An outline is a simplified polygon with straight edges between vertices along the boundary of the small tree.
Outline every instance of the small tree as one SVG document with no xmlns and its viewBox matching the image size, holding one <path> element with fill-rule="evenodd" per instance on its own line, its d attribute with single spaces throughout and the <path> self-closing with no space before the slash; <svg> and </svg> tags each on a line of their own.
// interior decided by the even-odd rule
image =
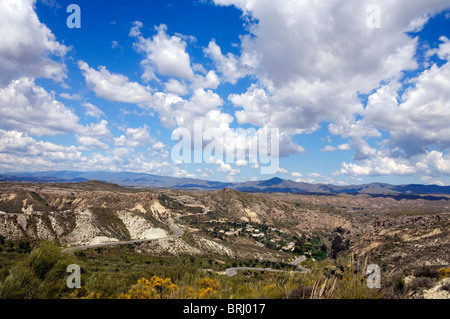
<svg viewBox="0 0 450 319">
<path fill-rule="evenodd" d="M 334 259 L 336 259 L 339 252 L 340 252 L 346 249 L 344 248 L 346 247 L 342 239 L 339 235 L 337 235 L 332 242 L 331 249 L 331 257 Z"/>
</svg>

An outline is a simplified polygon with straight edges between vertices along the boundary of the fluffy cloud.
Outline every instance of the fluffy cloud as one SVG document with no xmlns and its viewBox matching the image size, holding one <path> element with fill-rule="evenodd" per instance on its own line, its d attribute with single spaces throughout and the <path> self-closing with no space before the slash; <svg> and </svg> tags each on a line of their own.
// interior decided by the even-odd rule
<svg viewBox="0 0 450 319">
<path fill-rule="evenodd" d="M 346 151 L 351 149 L 349 148 L 351 148 L 349 144 L 342 144 L 336 147 L 328 145 L 323 149 L 320 151 L 327 152 L 333 152 L 337 150 Z"/>
<path fill-rule="evenodd" d="M 216 110 L 223 102 L 219 95 L 210 90 L 196 89 L 188 100 L 184 99 L 174 94 L 159 92 L 155 93 L 151 101 L 145 104 L 145 107 L 153 109 L 158 112 L 161 123 L 166 127 L 170 127 L 183 126 L 192 130 L 195 120 L 204 118 L 209 112 Z"/>
<path fill-rule="evenodd" d="M 4 130 L 0 130 L 0 170 L 10 172 L 50 170 L 67 170 L 71 169 L 87 171 L 129 171 L 174 176 L 189 176 L 188 172 L 173 166 L 173 164 L 160 158 L 154 160 L 144 153 L 134 154 L 133 148 L 123 148 L 119 147 L 111 150 L 103 143 L 95 139 L 84 136 L 76 136 L 79 146 L 65 146 L 43 141 L 38 141 L 27 134 L 16 130 L 10 131 Z M 93 149 L 106 149 L 106 154 L 96 152 L 89 156 L 83 156 L 81 152 Z"/>
<path fill-rule="evenodd" d="M 124 75 L 112 73 L 102 66 L 95 70 L 81 60 L 78 64 L 87 85 L 99 97 L 112 101 L 136 104 L 158 116 L 162 125 L 170 129 L 186 128 L 194 133 L 196 119 L 202 121 L 204 130 L 208 130 L 225 150 L 235 145 L 237 151 L 246 152 L 252 141 L 244 132 L 231 129 L 235 119 L 241 125 L 252 124 L 258 132 L 274 128 L 280 128 L 280 157 L 305 151 L 292 140 L 294 135 L 314 132 L 325 122 L 330 133 L 350 140 L 338 146 L 327 145 L 322 151 L 355 150 L 354 163 L 344 163 L 337 173 L 355 176 L 395 174 L 399 175 L 424 174 L 424 181 L 437 181 L 438 174 L 450 174 L 449 142 L 450 104 L 450 41 L 442 35 L 439 47 L 428 50 L 425 57 L 441 59 L 440 63 L 430 66 L 411 80 L 403 80 L 403 71 L 417 69 L 416 53 L 419 41 L 405 32 L 420 30 L 434 14 L 448 7 L 448 0 L 414 1 L 379 0 L 382 16 L 380 30 L 367 27 L 367 2 L 356 0 L 318 2 L 313 0 L 295 1 L 213 0 L 217 5 L 234 5 L 242 11 L 249 33 L 241 37 L 240 54 L 224 53 L 213 38 L 202 51 L 213 61 L 214 70 L 207 70 L 201 65 L 192 62 L 186 47 L 196 39 L 180 34 L 169 34 L 166 25 L 157 26 L 153 35 L 146 39 L 141 31 L 142 23 L 136 22 L 130 31 L 135 50 L 142 54 L 143 80 L 156 80 L 165 90 L 155 93 L 150 87 L 131 81 Z M 4 163 L 17 158 L 18 151 L 36 155 L 39 165 L 45 166 L 65 151 L 76 165 L 101 169 L 169 172 L 178 176 L 189 176 L 182 168 L 169 169 L 166 162 L 154 163 L 147 156 L 167 157 L 165 146 L 151 137 L 147 127 L 126 128 L 123 134 L 112 139 L 106 119 L 83 126 L 75 113 L 56 100 L 52 94 L 35 84 L 34 78 L 46 77 L 61 81 L 65 78 L 66 66 L 56 58 L 65 56 L 68 48 L 58 42 L 50 30 L 40 22 L 34 11 L 34 0 L 2 1 L 0 7 L 0 127 L 12 131 L 4 131 L 0 146 Z M 228 99 L 235 107 L 235 114 L 224 113 L 222 97 L 213 91 L 223 82 L 235 83 L 248 75 L 253 84 L 243 93 L 229 95 Z M 61 134 L 68 132 L 75 134 L 78 146 L 66 147 L 37 141 L 26 134 L 37 136 Z M 241 172 L 223 161 L 216 158 L 213 163 L 219 171 L 232 176 Z M 99 119 L 106 116 L 99 108 L 89 103 L 84 103 L 85 115 Z M 96 150 L 104 151 L 83 159 L 78 152 Z M 64 99 L 80 101 L 80 96 L 61 93 Z M 239 158 L 235 163 L 237 167 L 250 165 L 246 159 Z M 368 94 L 368 104 L 364 107 L 358 94 Z M 232 141 L 225 140 L 222 136 L 232 136 Z M 11 140 L 18 144 L 15 151 Z M 303 177 L 295 171 L 292 176 Z M 278 173 L 289 173 L 279 168 Z"/>
<path fill-rule="evenodd" d="M 217 159 L 212 162 L 217 166 L 217 171 L 220 172 L 228 174 L 228 176 L 234 176 L 240 173 L 240 170 L 238 169 L 232 169 L 232 168 L 229 164 L 225 163 L 221 160 L 219 159 Z"/>
<path fill-rule="evenodd" d="M 352 163 L 343 163 L 342 168 L 339 172 L 339 174 L 352 175 L 372 176 L 385 175 L 411 175 L 415 173 L 415 169 L 411 166 L 407 160 L 403 159 L 397 159 L 386 157 L 379 157 L 369 160 L 364 160 L 360 165 Z"/>
<path fill-rule="evenodd" d="M 423 176 L 420 180 L 420 182 L 425 184 L 432 185 L 445 186 L 445 184 L 441 181 L 432 177 L 428 176 Z"/>
<path fill-rule="evenodd" d="M 26 134 L 37 136 L 45 136 L 69 133 L 75 135 L 77 142 L 81 147 L 77 152 L 94 149 L 109 149 L 107 145 L 98 139 L 109 139 L 111 134 L 108 128 L 108 123 L 105 119 L 97 123 L 91 123 L 87 125 L 80 125 L 78 116 L 71 110 L 67 108 L 41 87 L 36 85 L 33 79 L 27 78 L 21 78 L 11 82 L 8 86 L 0 90 L 0 128 L 12 130 L 8 131 L 3 132 L 4 137 L 7 132 L 10 140 L 12 135 L 20 146 L 26 141 L 30 146 L 34 140 Z M 32 150 L 47 148 L 58 148 L 58 154 L 62 156 L 62 152 L 67 151 L 69 155 L 74 153 L 75 149 L 41 142 L 35 142 Z M 89 114 L 93 116 L 100 116 L 105 114 L 91 104 L 86 104 Z M 0 143 L 0 147 L 4 146 L 7 141 L 5 138 Z M 36 152 L 32 152 L 28 154 L 39 156 L 41 154 Z M 9 148 L 3 148 L 2 152 L 8 152 Z M 46 156 L 44 161 L 48 161 L 50 157 Z"/>
<path fill-rule="evenodd" d="M 185 84 L 176 79 L 191 82 L 191 88 L 195 90 L 200 88 L 207 89 L 216 89 L 221 82 L 214 70 L 206 72 L 203 66 L 197 64 L 192 67 L 190 57 L 186 50 L 187 44 L 186 39 L 194 42 L 195 38 L 179 34 L 171 36 L 167 35 L 167 26 L 163 24 L 159 26 L 155 26 L 156 34 L 151 38 L 144 38 L 140 30 L 143 26 L 141 22 L 135 22 L 133 27 L 130 31 L 130 36 L 137 38 L 134 46 L 137 51 L 145 54 L 145 58 L 141 63 L 144 69 L 143 79 L 147 81 L 153 79 L 158 80 L 157 75 L 174 77 L 164 84 L 166 91 L 179 95 L 186 95 L 188 92 Z M 200 73 L 194 73 L 195 68 Z M 204 73 L 205 75 L 199 74 Z"/>
<path fill-rule="evenodd" d="M 114 145 L 127 148 L 134 148 L 138 147 L 142 148 L 147 146 L 149 144 L 154 144 L 154 139 L 150 135 L 146 126 L 138 128 L 127 128 L 124 135 L 119 136 L 121 137 L 114 138 Z"/>
<path fill-rule="evenodd" d="M 441 60 L 449 60 L 450 52 L 450 41 L 447 37 L 443 36 L 442 36 L 438 39 L 442 42 L 438 47 L 438 48 L 431 49 L 427 52 L 426 53 L 426 57 L 428 58 L 436 54 Z"/>
<path fill-rule="evenodd" d="M 148 88 L 143 86 L 136 82 L 131 82 L 126 76 L 119 74 L 112 74 L 103 66 L 99 67 L 98 71 L 92 68 L 85 62 L 79 61 L 78 65 L 84 76 L 87 84 L 98 96 L 110 101 L 129 103 L 142 103 L 151 99 L 151 94 Z"/>
<path fill-rule="evenodd" d="M 66 66 L 61 62 L 54 61 L 52 57 L 62 58 L 69 49 L 57 41 L 54 35 L 49 28 L 40 22 L 34 10 L 34 5 L 37 0 L 17 0 L 13 1 L 0 1 L 0 86 L 7 85 L 10 81 L 24 76 L 29 77 L 42 77 L 51 78 L 58 81 L 62 81 L 66 76 Z"/>
<path fill-rule="evenodd" d="M 408 36 L 405 31 L 412 29 L 413 21 L 416 29 L 435 13 L 449 5 L 444 1 L 418 2 L 412 3 L 405 1 L 378 1 L 382 12 L 390 12 L 382 16 L 382 27 L 378 29 L 370 29 L 367 25 L 367 3 L 358 0 L 325 2 L 309 1 L 275 1 L 229 0 L 216 0 L 215 3 L 221 5 L 234 5 L 250 18 L 249 26 L 250 34 L 242 37 L 242 47 L 243 55 L 252 56 L 258 61 L 254 71 L 261 85 L 250 87 L 248 91 L 240 96 L 232 95 L 229 99 L 242 109 L 236 115 L 240 123 L 249 123 L 260 126 L 264 124 L 271 127 L 277 127 L 293 134 L 297 134 L 319 128 L 318 123 L 325 121 L 333 122 L 341 117 L 350 118 L 355 114 L 361 113 L 363 109 L 358 97 L 358 93 L 368 93 L 377 88 L 380 82 L 398 77 L 404 70 L 410 70 L 418 67 L 414 57 L 417 40 Z M 210 49 L 218 51 L 213 42 Z M 422 23 L 417 23 L 420 16 Z"/>
<path fill-rule="evenodd" d="M 382 87 L 370 96 L 365 114 L 365 122 L 378 129 L 389 131 L 391 136 L 389 142 L 390 146 L 393 151 L 397 150 L 400 155 L 408 157 L 422 153 L 429 147 L 433 145 L 442 150 L 449 150 L 450 142 L 448 138 L 450 134 L 450 61 L 440 67 L 433 65 L 412 81 L 414 85 L 400 96 L 399 91 L 401 87 L 397 81 Z"/>
<path fill-rule="evenodd" d="M 76 138 L 77 142 L 81 147 L 77 148 L 81 151 L 88 151 L 96 149 L 106 150 L 109 149 L 109 146 L 95 138 L 88 136 L 82 136 L 76 135 Z"/>
<path fill-rule="evenodd" d="M 236 84 L 237 80 L 246 76 L 251 73 L 251 69 L 250 65 L 246 65 L 242 58 L 237 57 L 231 53 L 226 54 L 228 55 L 223 55 L 220 47 L 216 44 L 215 40 L 211 40 L 207 48 L 204 49 L 205 54 L 209 56 L 213 60 L 218 71 L 221 73 L 225 80 L 233 84 Z"/>
<path fill-rule="evenodd" d="M 78 94 L 73 94 L 73 95 L 66 93 L 61 93 L 60 96 L 65 99 L 69 100 L 73 100 L 77 101 L 82 100 L 82 96 L 81 96 Z"/>
<path fill-rule="evenodd" d="M 86 109 L 86 115 L 89 116 L 96 118 L 104 117 L 106 116 L 104 113 L 104 112 L 94 105 L 90 103 L 83 103 L 83 105 Z"/>
<path fill-rule="evenodd" d="M 381 0 L 376 2 L 380 7 L 382 15 L 382 24 L 380 29 L 370 29 L 367 24 L 368 12 L 367 14 L 368 3 L 356 0 L 344 0 L 329 2 L 318 2 L 311 0 L 299 2 L 293 1 L 215 0 L 216 5 L 233 5 L 242 10 L 244 14 L 252 19 L 249 26 L 251 35 L 247 35 L 242 39 L 243 53 L 259 52 L 259 76 L 264 76 L 276 86 L 302 78 L 324 82 L 328 80 L 354 80 L 365 78 L 358 84 L 352 81 L 348 84 L 360 86 L 360 91 L 365 92 L 378 85 L 379 81 L 396 75 L 404 69 L 416 66 L 411 52 L 411 46 L 415 44 L 414 40 L 406 35 L 403 31 L 419 29 L 417 21 L 422 21 L 421 26 L 434 14 L 448 7 L 446 0 L 418 1 L 413 4 L 406 0 L 395 1 Z"/>
<path fill-rule="evenodd" d="M 206 89 L 215 89 L 219 86 L 220 82 L 220 80 L 217 75 L 213 70 L 210 70 L 204 77 L 200 74 L 195 74 L 194 79 L 191 85 L 193 89 L 201 88 Z"/>
<path fill-rule="evenodd" d="M 164 84 L 165 88 L 165 90 L 171 93 L 182 96 L 187 94 L 189 92 L 188 91 L 185 84 L 175 79 L 170 79 L 169 81 Z"/>
<path fill-rule="evenodd" d="M 65 163 L 81 162 L 85 160 L 82 156 L 80 151 L 74 146 L 69 147 L 55 144 L 49 142 L 37 141 L 25 133 L 14 130 L 12 131 L 0 130 L 0 168 L 9 171 L 19 171 L 25 169 L 30 169 L 34 170 L 43 169 L 49 169 L 57 165 L 61 167 L 67 167 Z"/>
<path fill-rule="evenodd" d="M 233 120 L 232 116 L 226 113 L 222 113 L 218 108 L 224 103 L 220 96 L 212 91 L 201 88 L 196 88 L 188 99 L 184 99 L 178 95 L 171 93 L 157 92 L 152 95 L 139 84 L 131 82 L 125 77 L 118 75 L 113 75 L 103 67 L 100 71 L 96 71 L 88 67 L 87 64 L 81 62 L 80 65 L 85 72 L 86 82 L 92 83 L 91 88 L 100 96 L 117 101 L 126 101 L 126 97 L 122 96 L 121 89 L 123 88 L 140 89 L 145 90 L 145 97 L 134 101 L 144 108 L 157 111 L 159 116 L 160 121 L 166 128 L 175 128 L 180 127 L 188 129 L 193 134 L 195 121 L 201 121 L 203 125 L 203 129 L 212 132 L 217 137 L 220 142 L 225 143 L 220 138 L 226 134 L 234 134 L 237 140 L 242 137 L 233 133 L 230 126 Z M 283 147 L 281 151 L 284 156 L 293 152 L 302 151 L 301 147 L 293 143 L 288 136 L 284 134 L 281 138 Z M 137 145 L 134 139 L 125 134 L 114 139 L 116 146 Z M 177 80 L 167 82 L 172 91 L 180 89 L 184 89 L 181 82 Z M 114 88 L 114 95 L 107 95 L 98 87 L 105 88 Z M 120 87 L 115 87 L 115 83 L 110 83 L 110 81 L 114 81 L 117 76 L 120 80 Z M 124 95 L 129 94 L 129 90 L 125 90 Z M 213 74 L 209 71 L 205 78 L 208 79 L 208 74 Z"/>
<path fill-rule="evenodd" d="M 242 94 L 231 94 L 228 99 L 237 107 L 236 118 L 240 124 L 248 123 L 262 127 L 278 127 L 283 132 L 292 135 L 310 132 L 319 128 L 321 123 L 327 122 L 330 133 L 346 138 L 350 138 L 350 142 L 334 147 L 329 145 L 322 151 L 348 150 L 352 148 L 356 151 L 354 158 L 360 164 L 344 163 L 338 174 L 369 175 L 447 174 L 447 156 L 444 152 L 450 148 L 449 135 L 450 67 L 448 62 L 441 66 L 433 65 L 411 81 L 402 80 L 404 71 L 417 69 L 416 53 L 419 39 L 410 36 L 406 32 L 421 30 L 431 17 L 448 7 L 448 2 L 443 0 L 409 2 L 404 0 L 394 2 L 386 0 L 376 1 L 381 9 L 381 29 L 369 28 L 367 24 L 367 3 L 358 0 L 325 2 L 309 1 L 288 1 L 214 0 L 217 5 L 233 5 L 241 9 L 248 22 L 249 33 L 241 38 L 242 56 L 251 57 L 255 61 L 252 70 L 258 81 Z M 220 61 L 231 70 L 241 57 L 230 55 L 224 56 L 212 41 L 206 52 L 217 57 L 215 61 L 219 69 Z M 428 58 L 435 54 L 440 60 L 447 60 L 450 55 L 449 39 L 441 37 L 441 44 L 427 53 Z M 386 131 L 389 140 L 378 140 L 379 149 L 372 143 L 367 142 L 369 138 L 381 139 Z M 359 94 L 369 94 L 368 105 L 365 109 L 359 99 Z M 430 151 L 437 147 L 439 152 Z"/>
<path fill-rule="evenodd" d="M 126 101 L 127 95 L 130 94 L 130 90 L 143 91 L 143 98 L 136 99 L 136 95 L 133 95 L 134 101 L 144 108 L 154 110 L 158 112 L 159 119 L 163 126 L 170 128 L 184 127 L 193 133 L 195 121 L 197 120 L 202 122 L 204 130 L 209 130 L 217 139 L 222 147 L 227 147 L 225 141 L 220 139 L 227 134 L 235 137 L 236 142 L 245 137 L 233 131 L 230 126 L 233 121 L 233 117 L 229 114 L 221 112 L 219 108 L 224 102 L 219 95 L 210 90 L 206 90 L 202 88 L 196 88 L 188 99 L 184 99 L 178 95 L 171 93 L 157 92 L 152 95 L 142 86 L 136 83 L 130 81 L 125 77 L 118 75 L 114 75 L 104 68 L 97 72 L 89 67 L 81 61 L 80 66 L 84 70 L 87 83 L 92 83 L 91 88 L 100 96 L 116 101 Z M 304 151 L 303 148 L 293 142 L 288 134 L 282 132 L 280 136 L 280 156 L 286 156 Z M 116 145 L 123 145 L 130 142 L 127 136 L 123 135 L 115 140 Z M 110 95 L 106 94 L 103 88 L 107 88 L 115 92 Z M 172 84 L 181 84 L 176 79 Z M 234 144 L 245 146 L 246 144 L 238 143 Z M 116 81 L 117 77 L 120 81 Z"/>
<path fill-rule="evenodd" d="M 166 149 L 166 145 L 163 143 L 159 141 L 157 142 L 156 142 L 148 149 L 152 150 L 151 156 L 163 158 L 167 158 L 169 156 L 169 152 Z"/>
<path fill-rule="evenodd" d="M 444 36 L 441 36 L 440 39 L 442 42 L 439 46 L 439 47 L 437 51 L 437 55 L 438 55 L 440 59 L 445 60 L 450 60 L 450 40 Z"/>
<path fill-rule="evenodd" d="M 174 79 L 170 80 L 166 83 L 166 88 L 169 92 L 157 92 L 152 95 L 148 89 L 136 82 L 132 82 L 125 76 L 118 74 L 112 74 L 104 67 L 100 67 L 99 71 L 92 69 L 84 62 L 80 61 L 79 65 L 85 77 L 87 85 L 99 96 L 109 100 L 118 102 L 137 103 L 142 107 L 148 109 L 152 109 L 158 112 L 161 123 L 166 127 L 172 127 L 184 125 L 188 122 L 191 128 L 195 119 L 201 119 L 211 111 L 216 110 L 223 102 L 219 95 L 210 90 L 206 90 L 202 88 L 196 88 L 188 99 L 184 99 L 177 94 L 185 93 L 186 87 L 179 81 Z M 171 92 L 176 91 L 177 95 Z"/>
<path fill-rule="evenodd" d="M 302 177 L 304 176 L 300 173 L 296 172 L 292 172 L 291 175 L 294 177 Z"/>
<path fill-rule="evenodd" d="M 193 71 L 191 67 L 189 54 L 185 51 L 187 43 L 179 36 L 169 36 L 166 32 L 168 27 L 163 24 L 155 28 L 157 32 L 151 39 L 143 37 L 140 30 L 142 26 L 142 22 L 135 22 L 133 27 L 130 32 L 130 36 L 138 38 L 134 45 L 137 51 L 144 53 L 146 57 L 142 62 L 144 69 L 143 79 L 149 80 L 156 78 L 155 73 L 167 76 L 185 79 L 192 79 L 194 75 Z"/>
<path fill-rule="evenodd" d="M 13 80 L 8 86 L 0 90 L 0 127 L 8 129 L 16 129 L 23 130 L 37 136 L 59 134 L 69 132 L 79 132 L 82 128 L 78 123 L 79 118 L 72 111 L 68 109 L 61 103 L 57 101 L 47 92 L 41 87 L 36 85 L 33 79 L 23 77 L 17 80 Z"/>
<path fill-rule="evenodd" d="M 80 134 L 87 136 L 89 136 L 100 139 L 107 139 L 111 137 L 111 133 L 109 130 L 108 126 L 108 122 L 105 120 L 101 120 L 100 122 L 96 123 L 92 123 L 86 126 L 81 127 L 78 132 Z"/>
<path fill-rule="evenodd" d="M 376 155 L 369 159 L 363 160 L 359 164 L 349 163 L 343 163 L 341 168 L 335 175 L 369 176 L 392 175 L 414 175 L 435 176 L 450 175 L 450 155 L 445 155 L 441 152 L 435 151 L 428 151 L 408 158 L 398 157 L 391 157 L 380 151 Z"/>
</svg>

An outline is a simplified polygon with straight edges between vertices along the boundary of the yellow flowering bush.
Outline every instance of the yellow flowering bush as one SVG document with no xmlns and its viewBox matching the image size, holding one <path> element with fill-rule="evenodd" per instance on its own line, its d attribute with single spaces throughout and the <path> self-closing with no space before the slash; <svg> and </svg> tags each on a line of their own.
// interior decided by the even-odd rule
<svg viewBox="0 0 450 319">
<path fill-rule="evenodd" d="M 275 288 L 276 288 L 276 284 L 270 284 L 272 285 L 267 285 L 263 287 L 264 291 L 267 292 Z"/>
<path fill-rule="evenodd" d="M 213 291 L 219 291 L 219 284 L 216 280 L 209 278 L 203 278 L 198 281 L 198 286 L 203 289 L 207 289 L 208 288 L 212 290 Z"/>
<path fill-rule="evenodd" d="M 105 299 L 106 297 L 101 293 L 90 291 L 85 287 L 80 287 L 82 288 L 75 289 L 70 295 L 71 298 L 76 299 Z"/>
<path fill-rule="evenodd" d="M 245 287 L 242 285 L 233 283 L 231 286 L 231 291 L 232 289 L 233 294 L 244 295 L 250 295 L 254 293 L 255 292 L 253 288 L 251 287 Z"/>
<path fill-rule="evenodd" d="M 156 276 L 153 276 L 149 281 L 145 278 L 140 279 L 137 284 L 132 286 L 127 292 L 120 295 L 119 298 L 124 299 L 162 299 L 179 288 L 172 282 L 170 278 L 163 279 Z"/>
<path fill-rule="evenodd" d="M 450 277 L 450 268 L 442 268 L 440 269 L 439 270 L 439 274 L 443 277 L 441 278 L 446 278 Z"/>
<path fill-rule="evenodd" d="M 200 299 L 208 297 L 214 294 L 219 292 L 219 284 L 216 280 L 209 278 L 201 278 L 197 283 L 197 284 L 199 288 L 192 296 Z"/>
</svg>

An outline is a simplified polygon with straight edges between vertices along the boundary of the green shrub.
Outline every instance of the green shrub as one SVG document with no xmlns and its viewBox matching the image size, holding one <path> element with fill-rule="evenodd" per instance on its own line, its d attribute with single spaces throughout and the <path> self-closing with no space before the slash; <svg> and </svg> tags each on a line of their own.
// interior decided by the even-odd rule
<svg viewBox="0 0 450 319">
<path fill-rule="evenodd" d="M 32 288 L 39 287 L 39 280 L 31 269 L 23 266 L 19 266 L 12 269 L 9 275 L 2 284 L 0 288 L 0 299 L 33 299 L 37 298 L 36 290 Z"/>
<path fill-rule="evenodd" d="M 58 247 L 51 243 L 43 243 L 38 247 L 31 252 L 27 260 L 28 267 L 41 279 L 44 279 L 45 277 L 52 269 L 62 257 L 62 255 Z"/>
<path fill-rule="evenodd" d="M 287 299 L 309 299 L 311 296 L 313 292 L 313 287 L 311 286 L 305 286 L 301 284 L 297 288 L 288 293 Z"/>
<path fill-rule="evenodd" d="M 325 260 L 327 258 L 327 254 L 326 252 L 321 250 L 322 251 L 319 251 L 312 253 L 312 257 L 313 257 L 317 260 L 322 261 L 320 260 Z"/>
<path fill-rule="evenodd" d="M 395 279 L 394 278 L 392 287 L 395 293 L 400 296 L 403 296 L 406 290 L 406 285 L 404 279 L 400 277 L 399 277 Z"/>
<path fill-rule="evenodd" d="M 439 271 L 437 268 L 433 268 L 424 266 L 414 271 L 414 276 L 417 277 L 421 277 L 434 278 L 436 279 L 440 277 Z"/>
<path fill-rule="evenodd" d="M 68 275 L 66 272 L 67 266 L 71 263 L 69 257 L 61 253 L 58 247 L 55 243 L 45 242 L 34 248 L 25 260 L 18 262 L 11 270 L 0 287 L 0 298 L 5 299 L 25 299 L 56 298 L 67 288 L 66 283 L 66 278 Z"/>
<path fill-rule="evenodd" d="M 429 289 L 433 287 L 434 287 L 435 283 L 436 283 L 434 279 L 427 277 L 419 277 L 413 279 L 410 285 L 410 289 L 418 291 L 417 290 Z"/>
</svg>

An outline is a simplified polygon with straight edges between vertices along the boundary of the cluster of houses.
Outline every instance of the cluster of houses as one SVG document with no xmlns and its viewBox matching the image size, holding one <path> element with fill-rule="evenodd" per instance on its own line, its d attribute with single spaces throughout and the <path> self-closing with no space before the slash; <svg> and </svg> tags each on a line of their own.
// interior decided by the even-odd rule
<svg viewBox="0 0 450 319">
<path fill-rule="evenodd" d="M 246 224 L 245 227 L 237 228 L 231 228 L 227 230 L 219 230 L 219 233 L 229 236 L 239 235 L 245 233 L 249 234 L 251 236 L 256 239 L 258 238 L 262 239 L 266 236 L 261 230 L 254 227 L 250 224 Z M 278 235 L 275 237 L 270 239 L 270 242 L 278 246 L 279 250 L 288 251 L 294 251 L 295 247 L 295 242 L 290 242 L 282 246 L 278 244 L 281 239 Z M 283 232 L 283 231 L 273 227 L 269 227 L 270 231 L 276 232 Z"/>
<path fill-rule="evenodd" d="M 294 251 L 295 247 L 295 243 L 293 242 L 289 242 L 289 243 L 281 248 L 281 250 L 288 251 Z"/>
<path fill-rule="evenodd" d="M 219 233 L 221 233 L 228 236 L 238 235 L 239 233 L 244 232 L 248 233 L 253 237 L 257 238 L 258 237 L 263 237 L 266 235 L 260 231 L 261 230 L 255 228 L 251 225 L 247 224 L 245 228 L 246 229 L 240 228 L 231 228 L 227 231 L 223 230 L 219 230 Z"/>
</svg>

